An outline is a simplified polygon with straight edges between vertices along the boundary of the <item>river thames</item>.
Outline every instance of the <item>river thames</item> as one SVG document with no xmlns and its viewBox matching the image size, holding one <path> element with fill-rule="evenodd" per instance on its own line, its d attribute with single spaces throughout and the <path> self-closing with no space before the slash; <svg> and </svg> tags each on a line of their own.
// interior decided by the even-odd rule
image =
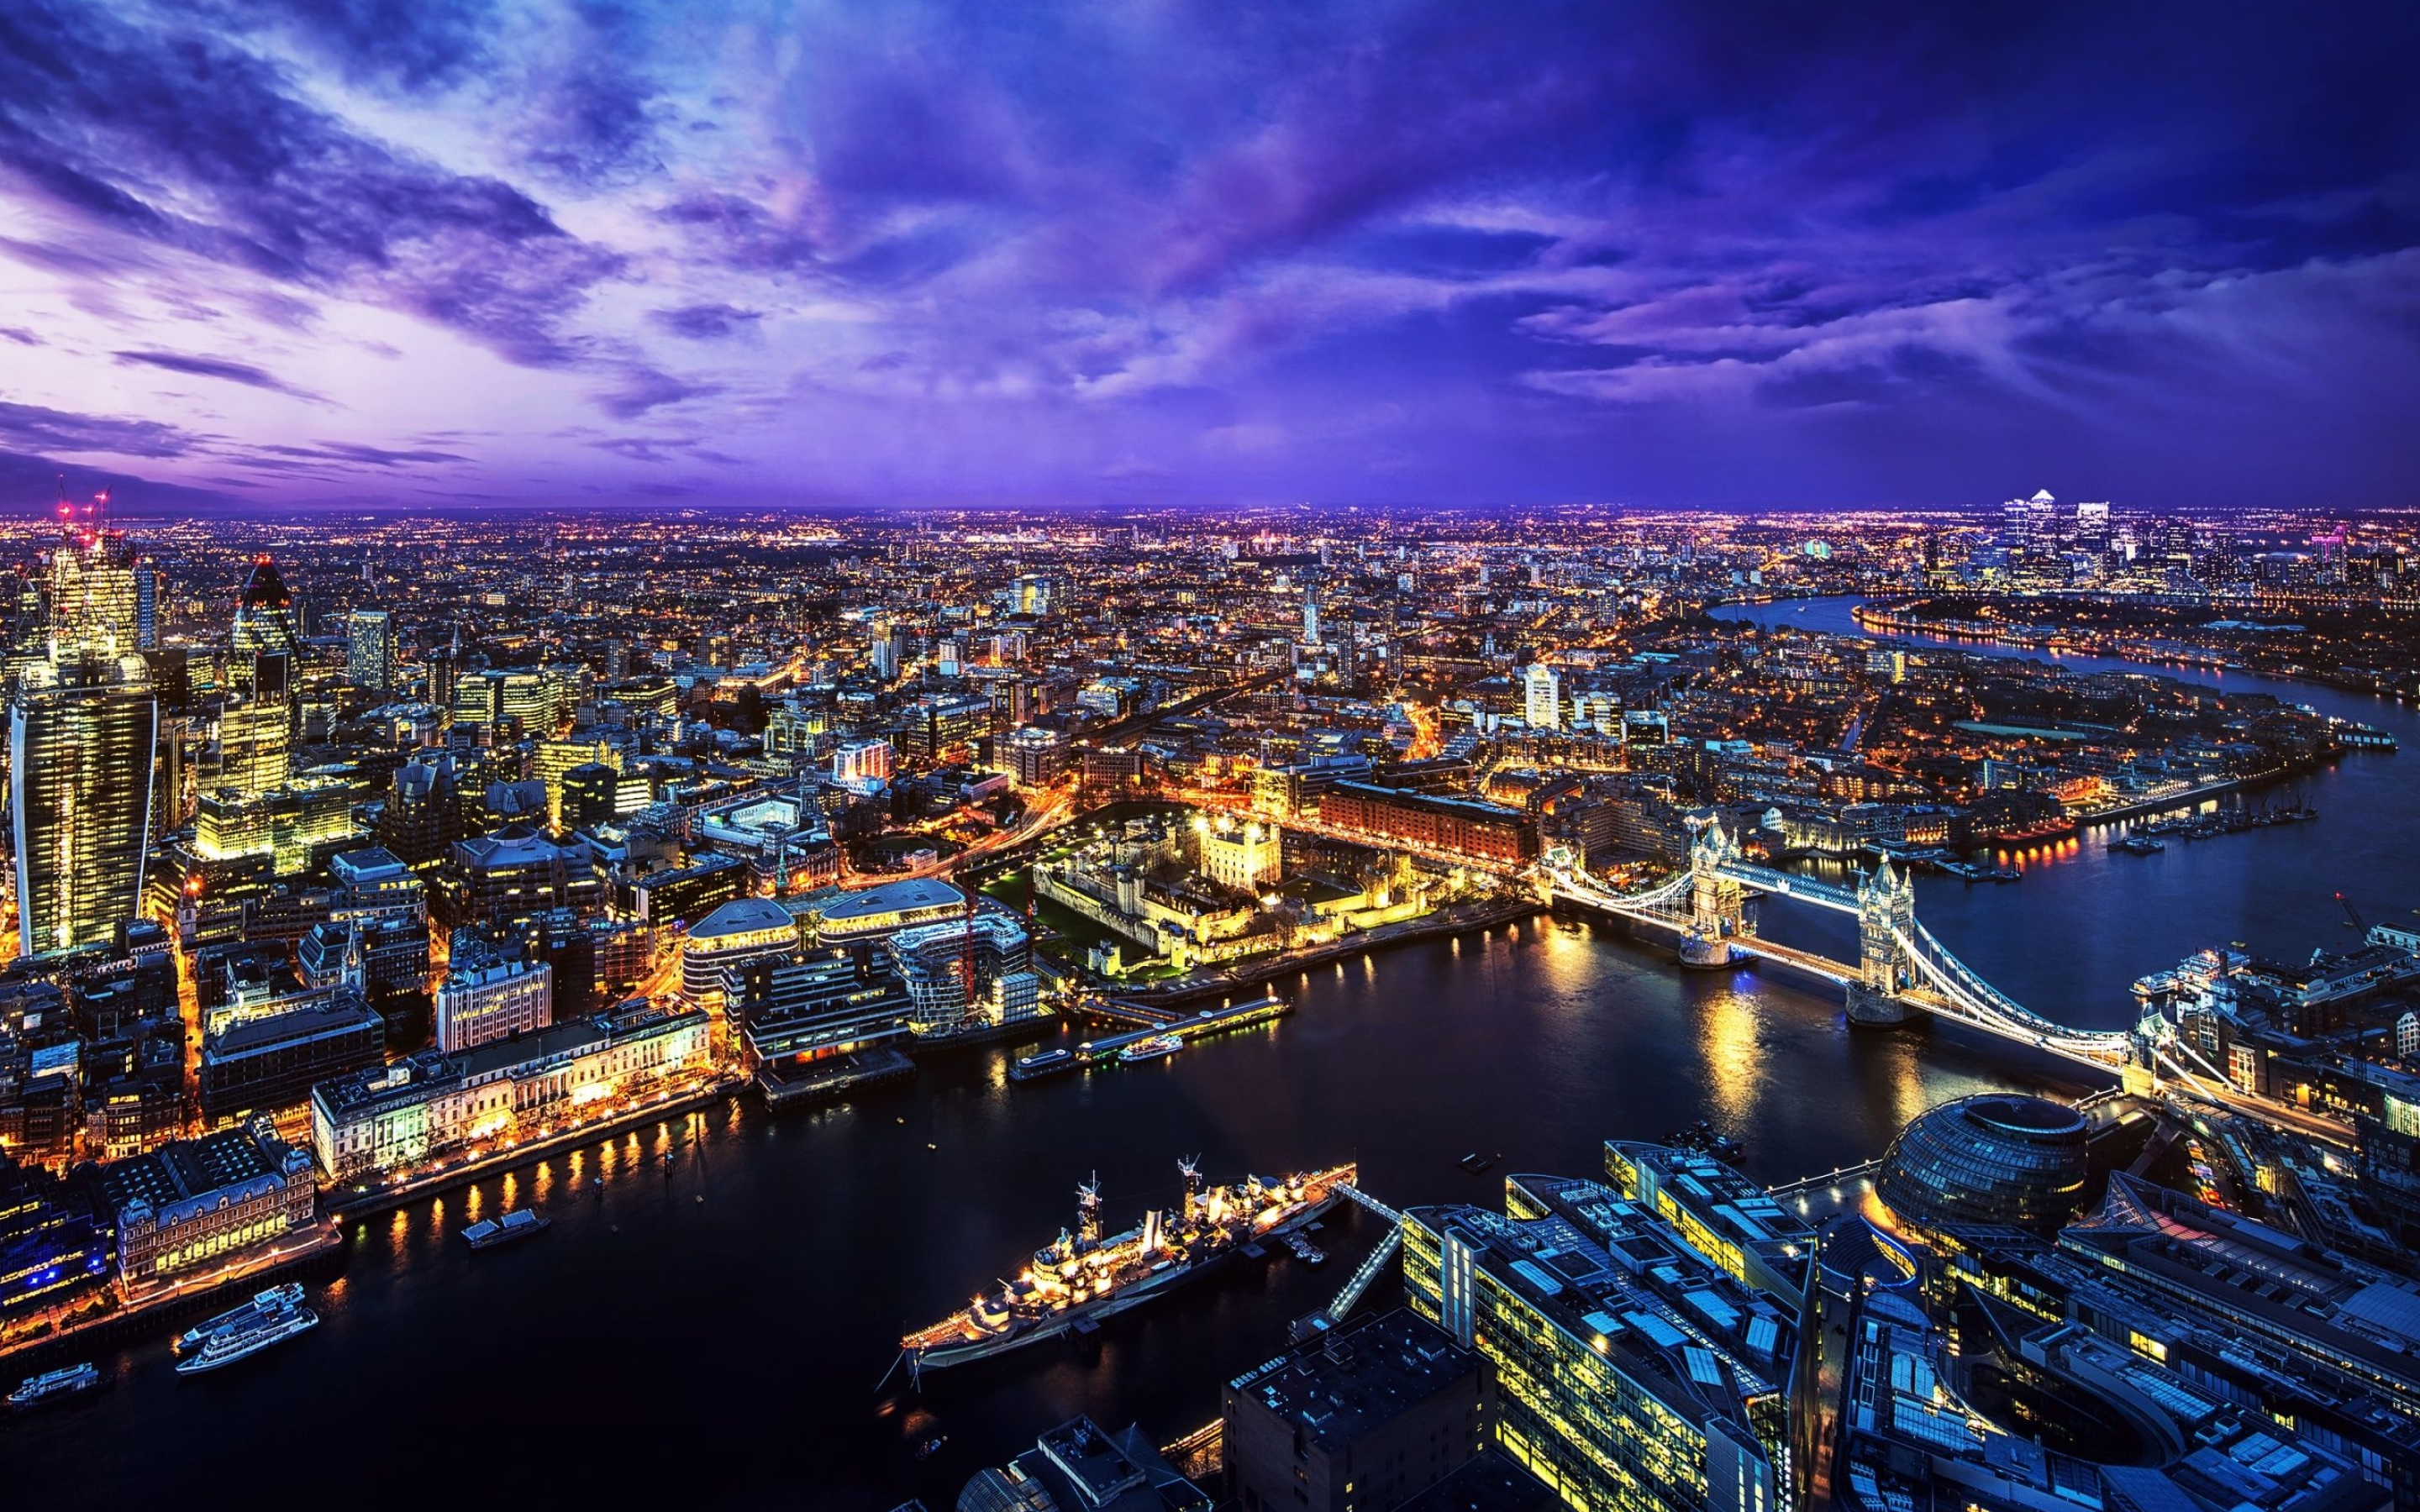
<svg viewBox="0 0 2420 1512">
<path fill-rule="evenodd" d="M 341 1278 L 314 1291 L 325 1326 L 242 1368 L 189 1381 L 170 1374 L 165 1335 L 102 1359 L 120 1383 L 92 1405 L 0 1428 L 0 1480 L 27 1506 L 67 1492 L 100 1504 L 162 1496 L 204 1506 L 302 1495 L 371 1506 L 469 1496 L 615 1506 L 656 1495 L 704 1504 L 885 1508 L 912 1494 L 946 1508 L 968 1475 L 1078 1411 L 1169 1439 L 1215 1416 L 1222 1381 L 1280 1349 L 1288 1320 L 1325 1304 L 1380 1231 L 1369 1214 L 1340 1210 L 1321 1235 L 1332 1263 L 1238 1265 L 1112 1322 L 1089 1355 L 1055 1344 L 930 1379 L 920 1397 L 882 1381 L 902 1327 L 938 1318 L 1073 1221 L 1074 1185 L 1097 1169 L 1113 1227 L 1175 1196 L 1178 1157 L 1198 1154 L 1210 1180 L 1358 1159 L 1366 1187 L 1393 1204 L 1496 1199 L 1507 1170 L 1600 1171 L 1605 1138 L 1654 1138 L 1702 1116 L 1746 1143 L 1748 1171 L 1772 1183 L 1877 1155 L 1902 1121 L 1931 1103 L 1996 1086 L 2074 1094 L 2101 1084 L 2089 1072 L 1955 1028 L 1851 1034 L 1833 990 L 1776 973 L 1681 974 L 1665 948 L 1579 918 L 1540 920 L 1405 947 L 1278 983 L 1295 1015 L 1140 1068 L 1012 1086 L 1003 1049 L 927 1062 L 917 1080 L 820 1113 L 773 1118 L 739 1103 L 366 1222 Z M 2342 888 L 2376 917 L 2409 917 L 2420 820 L 2396 756 L 2363 754 L 2298 784 L 2322 820 L 2124 856 L 2089 839 L 2016 854 L 2024 880 L 2001 887 L 1920 879 L 1918 911 L 1940 938 L 2020 1002 L 2082 1026 L 2121 1026 L 2133 1014 L 2128 982 L 2202 946 L 2237 940 L 2282 955 L 2350 941 L 2332 895 Z M 2185 673 L 2233 689 L 2271 692 L 2420 739 L 2420 719 L 2392 705 L 2301 685 Z M 475 1215 L 527 1201 L 557 1220 L 544 1241 L 473 1257 L 455 1234 Z M 1838 601 L 1751 610 L 1770 623 L 1852 629 Z M 1825 920 L 1786 917 L 1776 904 L 1765 926 L 1786 939 L 1852 949 Z M 1471 1150 L 1503 1157 L 1484 1178 L 1456 1165 Z M 918 1462 L 909 1446 L 938 1435 L 940 1451 Z"/>
</svg>

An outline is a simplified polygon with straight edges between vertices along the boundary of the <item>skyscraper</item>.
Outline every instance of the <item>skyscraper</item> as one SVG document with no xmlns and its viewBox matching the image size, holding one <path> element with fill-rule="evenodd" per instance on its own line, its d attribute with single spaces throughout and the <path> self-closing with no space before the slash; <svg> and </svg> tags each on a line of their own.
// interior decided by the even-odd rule
<svg viewBox="0 0 2420 1512">
<path fill-rule="evenodd" d="M 348 619 L 348 674 L 361 687 L 380 692 L 391 690 L 395 680 L 396 659 L 392 612 L 381 609 L 357 609 Z"/>
<path fill-rule="evenodd" d="M 219 786 L 248 794 L 262 794 L 285 785 L 290 772 L 292 725 L 287 659 L 280 655 L 258 657 L 246 695 L 224 703 L 219 716 Z"/>
<path fill-rule="evenodd" d="M 429 654 L 427 665 L 427 685 L 424 694 L 425 701 L 442 708 L 449 708 L 453 702 L 458 678 L 458 662 L 451 650 L 438 649 Z"/>
<path fill-rule="evenodd" d="M 2104 501 L 2079 501 L 2076 511 L 2076 537 L 2079 548 L 2091 552 L 2107 552 L 2111 544 L 2111 503 Z"/>
<path fill-rule="evenodd" d="M 299 650 L 292 598 L 271 559 L 265 554 L 256 557 L 240 594 L 231 637 L 232 648 L 240 663 L 260 654 L 292 656 Z"/>
<path fill-rule="evenodd" d="M 1525 719 L 1533 728 L 1551 730 L 1560 728 L 1559 675 L 1545 663 L 1533 663 L 1525 674 Z"/>
<path fill-rule="evenodd" d="M 158 649 L 159 609 L 159 577 L 156 565 L 150 559 L 145 558 L 135 563 L 133 570 L 135 595 L 135 645 L 142 650 L 148 651 Z"/>
<path fill-rule="evenodd" d="M 50 555 L 43 582 L 49 640 L 66 651 L 93 650 L 113 656 L 134 651 L 140 645 L 138 584 L 135 567 L 121 532 L 88 527 L 69 527 Z"/>
<path fill-rule="evenodd" d="M 2055 498 L 2043 488 L 2029 498 L 2009 500 L 2002 506 L 2002 544 L 2011 549 L 2033 552 L 2045 551 L 2055 542 Z"/>
<path fill-rule="evenodd" d="M 136 918 L 148 845 L 157 714 L 147 665 L 140 656 L 55 645 L 49 656 L 24 671 L 11 710 L 10 754 L 21 947 L 28 954 L 107 941 L 120 923 Z"/>
<path fill-rule="evenodd" d="M 231 632 L 232 679 L 239 698 L 222 705 L 220 722 L 221 784 L 247 794 L 262 794 L 286 784 L 298 717 L 298 641 L 292 619 L 293 601 L 269 556 L 256 557 L 240 594 Z"/>
</svg>

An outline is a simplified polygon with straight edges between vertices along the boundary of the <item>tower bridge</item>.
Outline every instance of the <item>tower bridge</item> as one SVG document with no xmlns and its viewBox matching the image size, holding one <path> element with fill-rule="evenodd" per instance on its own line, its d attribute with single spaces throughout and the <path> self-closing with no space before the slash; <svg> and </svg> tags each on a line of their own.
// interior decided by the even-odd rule
<svg viewBox="0 0 2420 1512">
<path fill-rule="evenodd" d="M 1886 1027 L 1929 1013 L 2111 1072 L 2149 1064 L 2160 1047 L 2143 1031 L 2098 1031 L 2071 1028 L 2023 1007 L 1960 961 L 1916 917 L 1913 880 L 1885 858 L 1850 888 L 1751 863 L 1717 817 L 1693 821 L 1688 870 L 1662 886 L 1638 893 L 1618 893 L 1570 864 L 1550 860 L 1540 870 L 1555 899 L 1675 933 L 1683 965 L 1713 968 L 1754 959 L 1772 960 L 1841 984 L 1851 1023 Z M 1776 896 L 1854 918 L 1858 926 L 1859 959 L 1852 964 L 1767 939 L 1757 928 L 1760 901 Z"/>
</svg>

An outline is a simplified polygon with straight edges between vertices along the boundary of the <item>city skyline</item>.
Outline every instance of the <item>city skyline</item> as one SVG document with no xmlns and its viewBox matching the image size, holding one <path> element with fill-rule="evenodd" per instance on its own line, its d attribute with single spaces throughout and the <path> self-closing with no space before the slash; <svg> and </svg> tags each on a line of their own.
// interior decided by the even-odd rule
<svg viewBox="0 0 2420 1512">
<path fill-rule="evenodd" d="M 25 1506 L 255 1505 L 304 1457 L 369 1510 L 504 1485 L 558 1502 L 913 1512 L 2420 1512 L 2420 8 L 1422 0 L 4 0 L 0 12 L 0 1459 Z"/>
<path fill-rule="evenodd" d="M 716 504 L 1624 503 L 1646 507 L 1975 505 L 2024 482 L 2156 509 L 2407 503 L 2415 359 L 2414 111 L 2399 83 L 2418 23 L 2396 7 L 2301 18 L 2033 8 L 1828 16 L 1537 8 L 1511 17 L 1419 5 L 1272 13 L 1065 11 L 1040 17 L 929 4 L 854 14 L 756 6 L 133 9 L 45 3 L 0 21 L 0 483 L 22 509 L 116 480 L 132 514 L 322 505 Z"/>
<path fill-rule="evenodd" d="M 9 874 L 0 933 L 0 1369 L 11 1409 L 60 1411 L 10 1432 L 11 1484 L 121 1501 L 160 1462 L 186 1468 L 201 1505 L 230 1499 L 208 1464 L 260 1398 L 178 1384 L 222 1368 L 268 1383 L 282 1431 L 318 1443 L 390 1420 L 565 1494 L 696 1481 L 685 1457 L 523 1458 L 531 1436 L 724 1434 L 712 1494 L 873 1512 L 945 1504 L 1199 1512 L 1236 1508 L 1904 1512 L 1919 1494 L 1998 1512 L 2151 1501 L 2203 1512 L 2412 1512 L 2420 1306 L 2420 817 L 2397 751 L 2420 738 L 2420 518 L 2163 512 L 2035 488 L 1962 517 L 1865 510 L 1770 517 L 1579 508 L 1431 517 L 1292 509 L 933 517 L 678 510 L 114 522 L 100 507 L 22 527 L 8 619 Z M 538 1394 L 502 1436 L 484 1399 L 440 1384 L 499 1347 L 584 1389 Z M 2257 1364 L 2232 1335 L 2244 1267 L 2297 1297 L 2262 1319 Z M 147 1460 L 90 1454 L 95 1431 L 155 1445 Z M 2009 1396 L 2020 1361 L 2059 1381 Z"/>
</svg>

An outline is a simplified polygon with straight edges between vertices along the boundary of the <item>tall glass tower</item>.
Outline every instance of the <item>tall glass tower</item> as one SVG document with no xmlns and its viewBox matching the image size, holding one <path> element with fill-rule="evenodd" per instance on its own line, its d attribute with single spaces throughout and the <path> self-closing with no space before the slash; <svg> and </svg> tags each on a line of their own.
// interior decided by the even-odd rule
<svg viewBox="0 0 2420 1512">
<path fill-rule="evenodd" d="M 348 676 L 360 687 L 381 693 L 390 690 L 395 683 L 396 663 L 393 613 L 383 609 L 365 609 L 353 611 L 348 621 Z"/>
<path fill-rule="evenodd" d="M 289 761 L 299 718 L 299 649 L 291 596 L 269 556 L 256 556 L 239 597 L 230 638 L 231 682 L 237 696 L 222 702 L 220 720 L 221 784 L 251 795 L 284 787 L 289 774 Z"/>
<path fill-rule="evenodd" d="M 231 646 L 239 664 L 256 656 L 295 656 L 299 651 L 293 600 L 270 557 L 264 554 L 256 557 L 240 594 L 231 635 Z"/>
<path fill-rule="evenodd" d="M 108 941 L 119 924 L 137 918 L 149 837 L 157 713 L 147 663 L 139 656 L 54 643 L 50 655 L 27 668 L 21 679 L 10 719 L 11 792 L 22 950 L 30 954 Z"/>
<path fill-rule="evenodd" d="M 108 649 L 113 653 L 135 651 L 140 643 L 141 605 L 136 565 L 122 532 L 87 526 L 70 526 L 50 554 L 43 584 L 47 638 L 72 651 Z"/>
</svg>

